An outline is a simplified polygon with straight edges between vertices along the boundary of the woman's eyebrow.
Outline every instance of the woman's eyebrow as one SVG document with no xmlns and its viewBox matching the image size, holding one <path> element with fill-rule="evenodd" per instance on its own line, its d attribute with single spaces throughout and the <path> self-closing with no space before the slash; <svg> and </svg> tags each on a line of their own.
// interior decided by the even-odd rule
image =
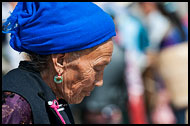
<svg viewBox="0 0 190 126">
<path fill-rule="evenodd" d="M 95 65 L 108 65 L 111 61 L 111 59 L 105 59 L 101 61 L 95 63 Z"/>
<path fill-rule="evenodd" d="M 111 57 L 110 55 L 104 55 L 102 56 L 98 56 L 93 63 L 94 65 L 98 64 L 102 62 L 105 62 L 107 65 L 110 61 Z M 109 58 L 108 59 L 108 57 L 109 57 Z"/>
</svg>

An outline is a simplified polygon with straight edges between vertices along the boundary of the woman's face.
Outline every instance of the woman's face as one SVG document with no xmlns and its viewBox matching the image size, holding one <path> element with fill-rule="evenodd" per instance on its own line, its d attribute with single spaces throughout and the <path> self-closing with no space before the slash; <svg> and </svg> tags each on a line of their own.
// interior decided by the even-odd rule
<svg viewBox="0 0 190 126">
<path fill-rule="evenodd" d="M 77 104 L 81 102 L 85 96 L 89 96 L 91 91 L 96 87 L 94 86 L 102 86 L 103 82 L 103 72 L 106 65 L 110 62 L 112 54 L 113 49 L 113 45 L 112 40 L 108 40 L 108 41 L 98 46 L 88 49 L 76 52 L 68 53 L 65 55 L 66 63 L 64 68 L 63 77 L 63 84 L 57 88 L 59 90 L 59 94 L 61 94 L 62 98 L 64 98 L 68 103 L 73 104 Z"/>
</svg>

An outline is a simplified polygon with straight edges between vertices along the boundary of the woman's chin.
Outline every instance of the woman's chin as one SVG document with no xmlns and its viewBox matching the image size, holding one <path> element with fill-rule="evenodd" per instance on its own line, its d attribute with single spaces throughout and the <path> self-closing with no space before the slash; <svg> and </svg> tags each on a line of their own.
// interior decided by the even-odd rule
<svg viewBox="0 0 190 126">
<path fill-rule="evenodd" d="M 69 104 L 78 104 L 82 102 L 85 96 L 78 96 L 77 98 L 73 98 L 67 101 Z"/>
</svg>

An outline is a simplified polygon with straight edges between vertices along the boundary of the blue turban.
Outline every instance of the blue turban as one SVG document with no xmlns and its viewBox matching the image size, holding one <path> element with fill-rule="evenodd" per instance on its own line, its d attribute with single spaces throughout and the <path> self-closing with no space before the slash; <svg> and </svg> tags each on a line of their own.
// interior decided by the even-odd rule
<svg viewBox="0 0 190 126">
<path fill-rule="evenodd" d="M 19 52 L 30 52 L 43 55 L 59 53 L 63 53 L 77 51 L 89 48 L 91 48 L 104 42 L 116 35 L 115 30 L 115 26 L 112 18 L 99 7 L 97 5 L 90 2 L 18 2 L 14 10 L 11 15 L 6 21 L 3 25 L 3 33 L 11 33 L 11 37 L 10 44 L 12 48 Z"/>
</svg>

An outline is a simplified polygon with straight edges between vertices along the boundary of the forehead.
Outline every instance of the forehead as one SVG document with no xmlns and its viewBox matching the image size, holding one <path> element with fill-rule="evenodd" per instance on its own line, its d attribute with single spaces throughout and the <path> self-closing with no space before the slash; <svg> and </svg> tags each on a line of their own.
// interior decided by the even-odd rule
<svg viewBox="0 0 190 126">
<path fill-rule="evenodd" d="M 110 40 L 106 42 L 100 45 L 99 45 L 93 50 L 89 53 L 89 56 L 92 58 L 96 58 L 100 56 L 103 56 L 101 57 L 106 56 L 104 57 L 108 56 L 111 56 L 112 55 L 113 47 L 113 42 Z"/>
<path fill-rule="evenodd" d="M 109 59 L 112 55 L 113 47 L 113 43 L 111 39 L 99 45 L 92 48 L 87 49 L 75 52 L 68 53 L 68 59 L 71 59 L 69 60 L 74 61 L 78 59 L 88 61 L 86 60 L 90 61 L 94 60 L 100 57 L 109 57 Z"/>
</svg>

